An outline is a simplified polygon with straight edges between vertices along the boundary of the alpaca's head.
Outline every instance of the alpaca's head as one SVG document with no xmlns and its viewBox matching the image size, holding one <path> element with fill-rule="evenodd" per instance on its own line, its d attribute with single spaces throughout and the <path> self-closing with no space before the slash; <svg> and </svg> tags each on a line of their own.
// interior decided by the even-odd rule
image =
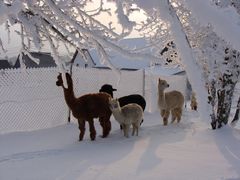
<svg viewBox="0 0 240 180">
<path fill-rule="evenodd" d="M 57 77 L 56 85 L 59 86 L 65 87 L 63 85 L 63 83 L 62 75 L 60 72 Z M 66 79 L 68 83 L 69 86 L 69 82 L 72 82 L 71 75 L 68 73 L 66 73 Z"/>
<path fill-rule="evenodd" d="M 118 99 L 116 98 L 117 99 L 109 98 L 109 106 L 111 111 L 115 111 L 120 109 L 120 105 Z"/>
<path fill-rule="evenodd" d="M 158 84 L 158 88 L 159 90 L 163 90 L 169 87 L 169 85 L 166 80 L 163 80 L 159 78 Z"/>
<path fill-rule="evenodd" d="M 56 85 L 59 86 L 63 86 L 63 82 L 61 73 L 59 73 L 57 77 Z"/>
<path fill-rule="evenodd" d="M 111 95 L 112 98 L 113 96 L 113 91 L 116 91 L 118 89 L 115 89 L 111 86 L 113 85 L 108 84 L 104 84 L 99 91 L 100 92 L 105 92 Z"/>
</svg>

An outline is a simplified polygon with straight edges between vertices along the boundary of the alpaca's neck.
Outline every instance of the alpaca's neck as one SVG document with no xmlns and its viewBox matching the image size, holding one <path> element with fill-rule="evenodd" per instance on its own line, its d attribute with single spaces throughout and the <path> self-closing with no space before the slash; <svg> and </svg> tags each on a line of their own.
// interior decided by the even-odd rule
<svg viewBox="0 0 240 180">
<path fill-rule="evenodd" d="M 123 120 L 123 116 L 121 108 L 119 107 L 120 108 L 115 108 L 112 112 L 113 115 L 116 120 L 121 124 L 122 124 Z"/>
<path fill-rule="evenodd" d="M 77 102 L 74 94 L 72 81 L 69 82 L 68 80 L 67 85 L 68 83 L 68 88 L 63 88 L 64 90 L 64 94 L 65 100 L 69 108 L 72 109 L 75 107 L 76 103 Z"/>
<path fill-rule="evenodd" d="M 164 90 L 159 90 L 158 93 L 158 102 L 159 106 L 164 107 L 166 106 L 165 97 L 165 95 Z"/>
</svg>

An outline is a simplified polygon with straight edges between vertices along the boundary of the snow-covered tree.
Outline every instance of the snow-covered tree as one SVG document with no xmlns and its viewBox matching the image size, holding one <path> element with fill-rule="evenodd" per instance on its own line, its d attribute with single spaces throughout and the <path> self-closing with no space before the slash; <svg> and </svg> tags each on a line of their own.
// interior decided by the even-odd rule
<svg viewBox="0 0 240 180">
<path fill-rule="evenodd" d="M 158 11 L 160 8 L 156 10 L 148 20 L 147 22 L 143 24 L 141 30 L 145 30 L 145 36 L 158 48 L 159 44 L 158 41 L 169 42 L 176 42 L 176 47 L 180 53 L 179 52 L 180 58 L 172 58 L 172 53 L 165 53 L 165 59 L 173 59 L 184 65 L 191 83 L 195 84 L 195 91 L 201 93 L 196 85 L 196 81 L 202 81 L 201 86 L 203 91 L 208 91 L 199 97 L 202 98 L 208 95 L 211 112 L 205 111 L 205 114 L 209 114 L 212 120 L 211 124 L 213 129 L 218 128 L 227 123 L 230 115 L 231 105 L 233 100 L 232 97 L 236 83 L 238 82 L 240 66 L 239 52 L 236 50 L 219 35 L 216 33 L 214 28 L 215 24 L 206 23 L 206 25 L 193 16 L 192 17 L 193 12 L 189 8 L 192 2 L 184 1 L 170 0 L 161 4 L 166 10 Z M 234 3 L 227 1 L 212 1 L 218 6 L 224 7 L 233 6 Z M 161 52 L 162 55 L 170 48 L 165 45 Z M 153 27 L 159 30 L 152 32 Z M 166 17 L 169 13 L 171 16 Z M 192 71 L 193 68 L 196 71 Z"/>
<path fill-rule="evenodd" d="M 240 73 L 240 53 L 235 50 L 231 49 L 231 46 L 224 41 L 219 38 L 212 30 L 207 30 L 205 36 L 198 37 L 200 38 L 197 40 L 202 42 L 198 44 L 198 49 L 199 60 L 202 65 L 205 69 L 206 77 L 206 81 L 208 86 L 209 92 L 209 100 L 212 107 L 212 126 L 215 130 L 216 127 L 220 128 L 223 124 L 227 124 L 229 117 L 232 104 L 233 100 L 233 93 L 235 89 L 235 86 L 238 81 Z"/>
<path fill-rule="evenodd" d="M 240 106 L 240 96 L 237 103 L 237 106 L 235 114 L 233 120 L 232 119 L 231 123 L 234 127 L 239 120 Z"/>
<path fill-rule="evenodd" d="M 81 49 L 88 49 L 93 48 L 97 49 L 102 62 L 114 69 L 108 57 L 108 48 L 125 56 L 136 58 L 151 58 L 155 61 L 160 59 L 152 55 L 147 55 L 139 53 L 135 53 L 135 50 L 127 49 L 126 47 L 122 47 L 118 44 L 118 40 L 123 38 L 131 32 L 135 23 L 129 20 L 128 16 L 130 12 L 130 8 L 123 3 L 116 1 L 117 5 L 116 13 L 120 24 L 122 28 L 122 32 L 118 34 L 112 25 L 111 19 L 109 21 L 109 25 L 105 25 L 96 18 L 102 13 L 112 14 L 111 9 L 106 9 L 103 5 L 104 1 L 102 0 L 96 1 L 99 3 L 93 3 L 89 0 L 80 1 L 58 0 L 7 0 L 5 1 L 0 1 L 0 25 L 4 23 L 7 30 L 8 30 L 10 26 L 18 24 L 20 27 L 19 35 L 21 36 L 22 46 L 20 54 L 26 54 L 37 62 L 37 60 L 31 57 L 29 52 L 32 46 L 40 50 L 43 44 L 49 44 L 51 51 L 53 57 L 61 71 L 63 71 L 65 67 L 59 55 L 59 46 L 61 43 L 65 45 L 66 49 L 73 48 L 75 52 L 76 48 L 81 54 Z M 93 4 L 95 9 L 89 9 L 89 3 Z M 6 49 L 0 42 L 1 49 Z"/>
<path fill-rule="evenodd" d="M 181 18 L 181 23 L 186 24 L 184 27 L 186 33 L 189 39 L 191 46 L 195 53 L 196 59 L 198 64 L 201 68 L 204 74 L 206 86 L 209 92 L 209 102 L 212 107 L 212 111 L 211 116 L 212 120 L 211 124 L 213 129 L 222 127 L 223 124 L 227 124 L 229 119 L 230 113 L 231 108 L 233 100 L 233 93 L 235 89 L 235 86 L 238 81 L 240 72 L 240 53 L 236 50 L 228 43 L 224 40 L 216 33 L 211 25 L 204 26 L 200 24 L 194 19 L 190 16 L 185 14 L 185 18 Z M 228 5 L 233 5 L 227 1 L 221 3 L 224 7 Z M 187 12 L 183 8 L 183 12 Z M 186 22 L 186 17 L 189 19 Z M 220 1 L 217 2 L 220 3 Z"/>
</svg>

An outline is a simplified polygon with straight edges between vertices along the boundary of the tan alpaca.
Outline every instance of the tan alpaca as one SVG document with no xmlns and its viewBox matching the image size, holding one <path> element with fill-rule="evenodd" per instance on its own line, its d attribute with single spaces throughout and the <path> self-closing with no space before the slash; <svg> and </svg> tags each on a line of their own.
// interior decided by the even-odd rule
<svg viewBox="0 0 240 180">
<path fill-rule="evenodd" d="M 120 106 L 118 99 L 109 98 L 109 105 L 113 115 L 116 121 L 122 126 L 124 132 L 124 136 L 127 137 L 129 137 L 129 131 L 131 124 L 133 128 L 132 131 L 132 136 L 136 133 L 137 137 L 138 136 L 138 132 L 139 130 L 140 124 L 143 118 L 143 109 L 139 105 L 135 103 L 131 103 L 121 107 Z"/>
<path fill-rule="evenodd" d="M 159 77 L 158 86 L 158 105 L 160 109 L 160 112 L 163 119 L 163 124 L 166 125 L 168 124 L 168 118 L 171 111 L 172 119 L 172 124 L 177 118 L 177 122 L 179 123 L 181 119 L 182 114 L 182 110 L 184 103 L 184 97 L 182 93 L 176 90 L 164 93 L 164 90 L 169 87 L 169 85 L 166 80 L 161 80 Z"/>
<path fill-rule="evenodd" d="M 195 92 L 192 92 L 191 99 L 191 104 L 190 102 L 191 109 L 196 111 L 197 109 L 197 103 L 196 96 Z"/>
</svg>

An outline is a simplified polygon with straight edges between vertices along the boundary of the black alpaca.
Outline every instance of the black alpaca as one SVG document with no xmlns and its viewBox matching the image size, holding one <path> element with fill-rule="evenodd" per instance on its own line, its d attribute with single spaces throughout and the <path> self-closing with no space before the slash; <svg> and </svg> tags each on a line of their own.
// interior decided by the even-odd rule
<svg viewBox="0 0 240 180">
<path fill-rule="evenodd" d="M 118 98 L 118 102 L 119 101 L 121 107 L 125 106 L 126 105 L 131 103 L 135 103 L 141 106 L 144 112 L 146 106 L 146 102 L 143 96 L 142 96 L 138 94 L 132 94 L 130 95 L 125 96 Z M 111 95 L 112 99 L 113 97 L 113 91 L 117 91 L 117 89 L 115 89 L 111 86 L 113 85 L 108 84 L 104 84 L 99 91 L 100 92 L 105 92 Z M 142 125 L 143 121 L 143 119 L 141 122 Z"/>
</svg>

